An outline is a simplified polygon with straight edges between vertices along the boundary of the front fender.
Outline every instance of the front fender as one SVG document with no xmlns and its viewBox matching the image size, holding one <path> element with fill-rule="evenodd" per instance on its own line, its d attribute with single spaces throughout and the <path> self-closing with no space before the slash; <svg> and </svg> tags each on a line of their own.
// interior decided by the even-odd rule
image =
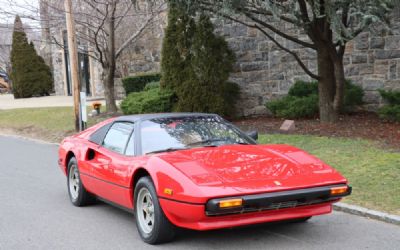
<svg viewBox="0 0 400 250">
<path fill-rule="evenodd" d="M 164 198 L 188 202 L 198 202 L 199 198 L 203 197 L 201 189 L 196 185 L 185 175 L 170 164 L 161 159 L 154 156 L 149 158 L 146 165 L 146 169 L 149 173 L 154 183 L 157 194 L 160 198 Z"/>
</svg>

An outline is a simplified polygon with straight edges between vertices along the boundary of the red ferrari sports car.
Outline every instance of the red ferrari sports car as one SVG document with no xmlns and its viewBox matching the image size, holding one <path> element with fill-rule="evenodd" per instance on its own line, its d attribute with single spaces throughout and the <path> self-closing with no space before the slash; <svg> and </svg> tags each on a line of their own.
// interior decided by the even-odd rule
<svg viewBox="0 0 400 250">
<path fill-rule="evenodd" d="M 236 127 L 217 115 L 196 113 L 169 113 L 126 116 L 110 119 L 94 126 L 78 134 L 64 139 L 59 147 L 59 165 L 66 176 L 69 196 L 74 206 L 82 206 L 88 204 L 96 198 L 118 206 L 134 213 L 139 234 L 146 243 L 155 244 L 172 240 L 175 227 L 179 227 L 197 230 L 206 230 L 231 227 L 282 220 L 293 220 L 304 221 L 313 216 L 330 213 L 332 209 L 332 203 L 351 193 L 351 187 L 347 185 L 347 180 L 334 169 L 315 157 L 297 148 L 287 145 L 258 145 L 256 141 L 258 136 L 256 132 L 245 134 Z"/>
</svg>

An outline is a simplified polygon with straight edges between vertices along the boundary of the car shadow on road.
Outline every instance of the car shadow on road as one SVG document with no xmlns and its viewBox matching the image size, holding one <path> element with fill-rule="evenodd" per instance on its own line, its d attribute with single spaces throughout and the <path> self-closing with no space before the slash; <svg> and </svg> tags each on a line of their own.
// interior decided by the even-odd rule
<svg viewBox="0 0 400 250">
<path fill-rule="evenodd" d="M 294 238 L 301 237 L 302 233 L 298 233 L 306 229 L 308 223 L 280 222 L 271 222 L 269 223 L 264 223 L 253 225 L 222 229 L 206 231 L 198 231 L 183 229 L 179 229 L 178 232 L 180 232 L 176 240 L 179 241 L 196 240 L 194 239 L 203 240 L 205 239 L 210 240 L 230 241 L 233 245 L 237 242 L 250 241 L 255 241 L 263 239 L 267 237 L 274 238 L 279 237 L 290 238 Z M 289 236 L 285 236 L 278 232 L 285 231 L 289 232 Z M 240 235 L 240 238 L 237 236 Z"/>
</svg>

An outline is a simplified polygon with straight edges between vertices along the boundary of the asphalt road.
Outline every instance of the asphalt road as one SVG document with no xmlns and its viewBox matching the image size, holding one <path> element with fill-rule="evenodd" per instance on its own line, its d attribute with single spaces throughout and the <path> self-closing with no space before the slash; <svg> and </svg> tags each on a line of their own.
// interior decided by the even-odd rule
<svg viewBox="0 0 400 250">
<path fill-rule="evenodd" d="M 151 246 L 142 242 L 136 230 L 135 223 L 131 214 L 102 203 L 83 208 L 77 208 L 71 205 L 68 199 L 66 184 L 66 180 L 57 166 L 57 145 L 44 144 L 10 137 L 0 137 L 0 249 L 186 249 L 338 249 L 400 249 L 400 227 L 393 225 L 356 216 L 338 212 L 329 215 L 312 218 L 309 222 L 301 224 L 267 224 L 242 228 L 206 232 L 182 231 L 174 242 L 157 246 Z"/>
</svg>

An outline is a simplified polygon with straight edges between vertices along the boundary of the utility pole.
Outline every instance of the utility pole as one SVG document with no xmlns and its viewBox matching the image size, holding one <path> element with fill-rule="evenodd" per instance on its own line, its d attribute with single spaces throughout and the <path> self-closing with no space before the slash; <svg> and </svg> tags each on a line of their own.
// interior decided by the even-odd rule
<svg viewBox="0 0 400 250">
<path fill-rule="evenodd" d="M 80 81 L 78 71 L 78 57 L 76 36 L 74 18 L 72 10 L 72 4 L 71 0 L 64 0 L 64 4 L 66 15 L 66 20 L 68 43 L 68 49 L 70 61 L 71 77 L 73 88 L 74 107 L 75 123 L 75 127 L 76 131 L 82 131 L 82 125 L 80 117 Z"/>
</svg>

